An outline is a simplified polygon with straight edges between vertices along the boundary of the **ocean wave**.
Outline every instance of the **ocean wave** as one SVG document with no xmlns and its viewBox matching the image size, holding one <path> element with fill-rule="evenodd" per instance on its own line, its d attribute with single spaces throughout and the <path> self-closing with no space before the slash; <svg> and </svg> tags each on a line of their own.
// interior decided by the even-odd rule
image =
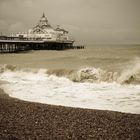
<svg viewBox="0 0 140 140">
<path fill-rule="evenodd" d="M 114 57 L 97 57 L 91 56 L 87 56 L 83 58 L 90 61 L 92 60 L 97 61 L 111 61 L 109 62 L 118 61 L 122 61 L 120 62 L 124 61 L 128 61 L 128 58 Z"/>
<path fill-rule="evenodd" d="M 133 68 L 125 70 L 119 73 L 113 72 L 109 72 L 105 70 L 99 69 L 101 68 L 88 67 L 77 70 L 68 70 L 64 69 L 58 70 L 36 69 L 26 68 L 19 68 L 15 66 L 9 65 L 0 65 L 0 80 L 7 82 L 5 83 L 1 83 L 0 86 L 4 91 L 12 97 L 18 98 L 22 100 L 43 103 L 66 106 L 86 108 L 94 109 L 111 110 L 126 112 L 135 113 L 140 113 L 139 109 L 140 107 L 140 87 L 138 83 L 139 81 L 138 77 L 139 75 L 139 63 L 136 63 Z M 138 80 L 134 83 L 134 81 Z"/>
<path fill-rule="evenodd" d="M 92 83 L 109 82 L 107 83 L 115 82 L 121 84 L 140 84 L 140 61 L 139 59 L 135 59 L 135 62 L 134 60 L 130 62 L 129 62 L 128 66 L 124 66 L 126 67 L 120 72 L 109 71 L 101 69 L 102 68 L 88 67 L 82 68 L 78 70 L 60 69 L 43 69 L 19 68 L 15 66 L 11 65 L 0 65 L 0 73 L 4 73 L 9 71 L 17 73 L 22 72 L 36 73 L 50 75 L 48 76 L 54 75 L 60 77 L 64 77 L 69 79 L 74 82 L 88 82 Z"/>
</svg>

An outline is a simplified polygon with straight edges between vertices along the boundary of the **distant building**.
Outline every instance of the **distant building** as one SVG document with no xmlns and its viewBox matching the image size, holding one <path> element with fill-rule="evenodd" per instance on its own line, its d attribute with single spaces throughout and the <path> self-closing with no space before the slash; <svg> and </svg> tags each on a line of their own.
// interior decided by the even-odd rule
<svg viewBox="0 0 140 140">
<path fill-rule="evenodd" d="M 28 38 L 39 39 L 46 40 L 55 41 L 59 40 L 66 41 L 72 40 L 71 41 L 73 40 L 71 39 L 70 38 L 68 34 L 68 30 L 67 32 L 65 29 L 60 28 L 59 24 L 56 29 L 52 27 L 49 23 L 47 17 L 46 19 L 44 12 L 43 14 L 36 26 L 31 29 L 28 30 L 28 32 L 20 33 L 16 34 L 16 37 L 21 37 Z"/>
</svg>

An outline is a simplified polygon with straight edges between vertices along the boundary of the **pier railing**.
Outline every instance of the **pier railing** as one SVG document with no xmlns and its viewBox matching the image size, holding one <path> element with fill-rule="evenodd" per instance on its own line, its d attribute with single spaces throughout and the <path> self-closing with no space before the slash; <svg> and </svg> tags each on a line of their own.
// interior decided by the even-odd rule
<svg viewBox="0 0 140 140">
<path fill-rule="evenodd" d="M 15 53 L 23 51 L 36 50 L 58 50 L 75 49 L 84 49 L 84 46 L 73 46 L 73 41 L 69 40 L 44 40 L 39 38 L 33 39 L 35 38 L 24 38 L 14 37 L 0 36 L 0 53 Z"/>
</svg>

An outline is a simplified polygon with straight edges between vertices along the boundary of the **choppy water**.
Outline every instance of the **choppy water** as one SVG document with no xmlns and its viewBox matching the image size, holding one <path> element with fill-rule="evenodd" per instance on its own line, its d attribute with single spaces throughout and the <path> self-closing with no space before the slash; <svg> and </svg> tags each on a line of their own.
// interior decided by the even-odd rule
<svg viewBox="0 0 140 140">
<path fill-rule="evenodd" d="M 27 53 L 15 54 L 4 54 L 0 55 L 0 80 L 5 82 L 0 85 L 10 96 L 29 101 L 51 104 L 86 108 L 108 110 L 113 110 L 117 111 L 135 113 L 140 114 L 140 46 L 125 46 L 116 45 L 108 46 L 110 45 L 103 46 L 95 45 L 83 50 L 53 51 L 35 51 Z"/>
</svg>

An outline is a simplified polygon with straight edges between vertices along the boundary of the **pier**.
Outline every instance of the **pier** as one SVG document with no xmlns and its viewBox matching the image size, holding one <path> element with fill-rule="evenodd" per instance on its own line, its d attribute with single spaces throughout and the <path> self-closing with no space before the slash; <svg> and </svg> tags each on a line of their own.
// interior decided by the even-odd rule
<svg viewBox="0 0 140 140">
<path fill-rule="evenodd" d="M 73 45 L 74 41 L 69 35 L 67 30 L 66 30 L 58 25 L 57 24 L 57 28 L 52 27 L 49 23 L 47 17 L 46 19 L 44 12 L 42 16 L 36 25 L 31 29 L 30 28 L 27 32 L 17 33 L 16 35 L 8 36 L 0 36 L 0 53 L 16 53 L 25 51 L 36 50 L 58 50 L 75 49 L 84 49 L 84 46 L 75 46 Z"/>
<path fill-rule="evenodd" d="M 0 53 L 17 53 L 25 51 L 36 50 L 59 50 L 76 49 L 84 49 L 84 46 L 75 46 L 74 47 L 73 42 L 69 41 L 64 41 L 60 40 L 54 41 L 50 40 L 52 41 L 46 41 L 39 39 L 34 39 L 22 38 L 22 39 L 15 37 L 6 37 L 6 36 L 4 37 L 0 36 Z"/>
</svg>

